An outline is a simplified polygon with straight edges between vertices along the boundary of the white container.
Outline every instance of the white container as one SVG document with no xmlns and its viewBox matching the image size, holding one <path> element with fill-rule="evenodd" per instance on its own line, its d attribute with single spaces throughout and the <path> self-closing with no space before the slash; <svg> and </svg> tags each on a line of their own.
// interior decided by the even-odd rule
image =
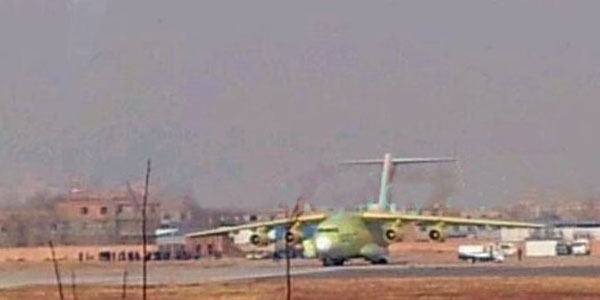
<svg viewBox="0 0 600 300">
<path fill-rule="evenodd" d="M 557 255 L 556 248 L 558 241 L 554 240 L 541 240 L 539 241 L 527 241 L 525 244 L 525 252 L 526 256 L 534 257 L 555 256 Z"/>
</svg>

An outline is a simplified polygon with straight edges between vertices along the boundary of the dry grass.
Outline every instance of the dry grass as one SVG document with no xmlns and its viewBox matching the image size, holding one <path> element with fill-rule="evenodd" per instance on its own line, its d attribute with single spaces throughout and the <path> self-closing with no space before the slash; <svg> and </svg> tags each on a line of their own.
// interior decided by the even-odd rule
<svg viewBox="0 0 600 300">
<path fill-rule="evenodd" d="M 307 299 L 417 299 L 541 299 L 600 299 L 600 279 L 586 278 L 500 278 L 488 277 L 482 278 L 390 279 L 359 279 L 339 280 L 335 279 L 313 280 L 304 279 L 294 281 L 293 298 L 298 300 Z M 284 280 L 257 280 L 244 282 L 179 286 L 155 286 L 149 290 L 149 299 L 168 299 L 172 300 L 189 299 L 225 299 L 238 300 L 271 299 L 284 299 Z M 0 298 L 9 300 L 40 299 L 50 300 L 58 298 L 55 286 L 42 286 L 0 290 Z M 120 287 L 85 286 L 78 289 L 78 299 L 120 299 Z M 132 288 L 129 292 L 127 299 L 141 299 L 140 288 Z M 68 292 L 67 299 L 71 299 Z"/>
</svg>

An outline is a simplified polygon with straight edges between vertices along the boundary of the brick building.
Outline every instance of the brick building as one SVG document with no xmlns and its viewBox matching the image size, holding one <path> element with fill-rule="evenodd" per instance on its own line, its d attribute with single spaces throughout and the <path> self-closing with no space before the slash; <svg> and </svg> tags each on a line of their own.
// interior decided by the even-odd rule
<svg viewBox="0 0 600 300">
<path fill-rule="evenodd" d="M 56 213 L 60 220 L 59 227 L 65 238 L 61 242 L 69 245 L 82 244 L 137 244 L 142 242 L 142 210 L 141 195 L 131 192 L 118 192 L 98 193 L 79 192 L 69 194 L 64 200 L 57 203 L 55 207 Z M 147 206 L 147 235 L 152 238 L 154 230 L 159 226 L 159 203 L 150 201 Z"/>
<path fill-rule="evenodd" d="M 30 247 L 47 245 L 48 240 L 52 240 L 56 245 L 101 245 L 124 244 L 139 244 L 142 240 L 142 215 L 141 194 L 132 191 L 120 192 L 88 192 L 76 191 L 58 198 L 43 206 L 37 206 L 15 207 L 3 210 L 0 214 L 0 247 Z M 151 242 L 154 231 L 159 225 L 159 202 L 149 201 L 147 212 L 147 232 Z"/>
</svg>

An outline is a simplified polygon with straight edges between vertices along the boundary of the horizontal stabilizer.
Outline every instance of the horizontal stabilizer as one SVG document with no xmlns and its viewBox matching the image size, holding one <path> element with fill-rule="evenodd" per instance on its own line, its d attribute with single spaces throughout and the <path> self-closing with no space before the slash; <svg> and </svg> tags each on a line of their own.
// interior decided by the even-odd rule
<svg viewBox="0 0 600 300">
<path fill-rule="evenodd" d="M 391 174 L 395 165 L 406 164 L 440 163 L 450 162 L 454 162 L 457 160 L 451 157 L 411 158 L 393 158 L 391 153 L 385 153 L 383 159 L 373 159 L 351 160 L 342 161 L 341 164 L 351 164 L 355 165 L 360 164 L 365 164 L 369 165 L 376 164 L 382 164 L 382 170 L 381 181 L 378 205 L 378 209 L 383 210 L 390 210 L 391 208 L 388 198 L 389 190 L 389 182 L 391 179 Z"/>
<path fill-rule="evenodd" d="M 395 158 L 390 161 L 394 164 L 408 164 L 429 163 L 433 163 L 454 162 L 458 160 L 456 158 L 448 157 L 434 157 L 432 158 Z M 343 164 L 383 164 L 385 160 L 383 159 L 364 159 L 362 160 L 347 160 L 340 162 Z"/>
</svg>

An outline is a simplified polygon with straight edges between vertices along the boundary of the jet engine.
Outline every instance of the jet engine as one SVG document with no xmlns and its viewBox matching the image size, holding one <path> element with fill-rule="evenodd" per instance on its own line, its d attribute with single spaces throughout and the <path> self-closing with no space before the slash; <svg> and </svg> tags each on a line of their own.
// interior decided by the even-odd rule
<svg viewBox="0 0 600 300">
<path fill-rule="evenodd" d="M 395 226 L 387 226 L 383 228 L 383 237 L 385 241 L 389 243 L 402 241 L 404 234 L 403 230 L 401 227 Z"/>
<path fill-rule="evenodd" d="M 268 233 L 264 232 L 256 232 L 251 235 L 249 239 L 250 243 L 255 246 L 265 246 L 269 244 L 270 240 Z"/>
<path fill-rule="evenodd" d="M 442 242 L 445 241 L 447 234 L 445 230 L 440 226 L 436 226 L 429 230 L 428 235 L 428 236 L 431 240 L 436 241 Z"/>
<path fill-rule="evenodd" d="M 296 230 L 293 228 L 292 227 L 285 235 L 285 239 L 288 243 L 293 244 L 297 244 L 302 242 L 303 238 L 303 234 L 300 230 Z"/>
</svg>

